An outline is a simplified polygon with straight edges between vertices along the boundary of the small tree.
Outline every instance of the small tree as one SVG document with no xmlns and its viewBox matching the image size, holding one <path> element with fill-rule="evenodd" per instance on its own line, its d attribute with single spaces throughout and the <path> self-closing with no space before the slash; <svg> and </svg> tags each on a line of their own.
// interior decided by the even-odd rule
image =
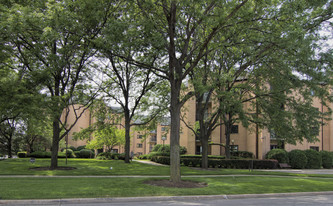
<svg viewBox="0 0 333 206">
<path fill-rule="evenodd" d="M 102 149 L 105 147 L 107 150 L 107 152 L 111 152 L 114 146 L 124 145 L 125 143 L 125 130 L 123 129 L 118 129 L 114 126 L 110 125 L 106 125 L 102 128 L 100 128 L 95 131 L 92 135 L 93 139 L 87 142 L 86 148 L 89 149 Z"/>
</svg>

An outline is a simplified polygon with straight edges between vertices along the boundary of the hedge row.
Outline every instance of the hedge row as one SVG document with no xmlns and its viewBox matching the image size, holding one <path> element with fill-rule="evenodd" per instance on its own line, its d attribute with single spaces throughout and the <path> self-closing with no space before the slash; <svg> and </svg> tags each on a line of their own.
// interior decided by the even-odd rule
<svg viewBox="0 0 333 206">
<path fill-rule="evenodd" d="M 266 159 L 273 159 L 278 160 L 279 163 L 287 163 L 294 169 L 319 169 L 322 167 L 328 169 L 332 168 L 333 162 L 333 153 L 331 152 L 325 151 L 321 151 L 319 152 L 311 149 L 305 150 L 293 150 L 289 152 L 286 151 L 282 149 L 273 149 L 266 154 Z"/>
<path fill-rule="evenodd" d="M 81 149 L 83 150 L 73 152 L 71 149 L 67 149 L 62 152 L 58 152 L 58 158 L 66 158 L 66 152 L 68 158 L 75 158 L 73 157 L 82 158 L 94 158 L 95 153 L 90 150 L 86 149 Z M 27 154 L 26 152 L 18 152 L 17 154 L 19 158 L 31 157 L 38 158 L 51 158 L 51 152 L 41 151 L 35 151 L 37 152 L 33 152 L 28 155 Z"/>
<path fill-rule="evenodd" d="M 276 160 L 260 160 L 240 159 L 209 159 L 208 162 L 208 166 L 214 168 L 216 167 L 221 168 L 248 169 L 249 168 L 256 169 L 274 169 L 278 168 L 278 161 Z M 181 158 L 181 162 L 184 166 L 199 167 L 201 166 L 201 159 L 199 158 Z M 170 158 L 166 156 L 156 156 L 152 158 L 152 161 L 162 164 L 170 165 Z"/>
<path fill-rule="evenodd" d="M 125 153 L 115 153 L 105 152 L 101 152 L 103 153 L 99 153 L 97 156 L 97 159 L 104 160 L 124 160 L 125 158 Z"/>
</svg>

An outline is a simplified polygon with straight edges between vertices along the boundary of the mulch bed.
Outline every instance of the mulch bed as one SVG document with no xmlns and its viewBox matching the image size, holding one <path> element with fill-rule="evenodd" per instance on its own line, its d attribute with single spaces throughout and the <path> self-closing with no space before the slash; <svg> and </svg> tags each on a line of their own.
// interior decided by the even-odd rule
<svg viewBox="0 0 333 206">
<path fill-rule="evenodd" d="M 30 170 L 38 171 L 42 171 L 53 170 L 49 168 L 51 167 L 33 167 L 35 168 L 30 168 Z M 59 166 L 54 170 L 73 170 L 78 168 L 73 167 Z"/>
<path fill-rule="evenodd" d="M 148 180 L 143 183 L 155 186 L 168 187 L 185 188 L 202 188 L 207 186 L 207 183 L 198 182 L 188 181 L 182 181 L 179 183 L 174 183 L 168 180 Z"/>
</svg>

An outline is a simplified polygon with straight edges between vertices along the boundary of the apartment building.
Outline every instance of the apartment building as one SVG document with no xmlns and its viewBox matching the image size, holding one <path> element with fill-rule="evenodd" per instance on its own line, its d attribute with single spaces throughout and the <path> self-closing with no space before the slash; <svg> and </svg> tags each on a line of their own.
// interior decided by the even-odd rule
<svg viewBox="0 0 333 206">
<path fill-rule="evenodd" d="M 267 129 L 256 130 L 255 125 L 251 125 L 246 128 L 240 123 L 233 125 L 230 138 L 230 149 L 233 151 L 247 151 L 251 152 L 260 159 L 264 158 L 265 154 L 272 149 L 277 148 L 283 148 L 289 151 L 296 149 L 300 149 L 302 150 L 309 149 L 333 151 L 333 121 L 323 121 L 317 137 L 318 141 L 314 143 L 310 143 L 305 141 L 296 143 L 296 145 L 286 144 L 277 140 Z M 156 144 L 170 144 L 170 119 L 165 118 L 165 120 L 158 124 L 154 130 L 148 131 L 141 131 L 131 127 L 131 144 L 130 148 L 131 152 L 137 155 L 146 154 L 150 153 Z M 202 150 L 200 141 L 196 139 L 194 133 L 185 125 L 194 125 L 196 121 L 196 101 L 194 97 L 186 102 L 184 106 L 183 119 L 186 123 L 181 122 L 180 143 L 181 146 L 186 146 L 188 154 L 200 154 Z M 214 144 L 209 144 L 209 154 L 214 155 L 225 155 L 225 148 L 221 145 L 225 144 L 225 128 L 223 125 L 216 128 L 212 133 L 210 137 L 210 142 Z M 74 132 L 78 132 L 83 128 L 85 128 L 97 121 L 92 116 L 89 110 L 86 110 L 75 126 L 71 130 L 68 137 L 68 144 L 74 146 L 86 145 L 86 141 L 74 141 L 72 137 Z M 123 127 L 123 120 L 121 119 L 110 118 L 111 123 L 115 125 L 119 128 Z M 315 100 L 313 105 L 321 111 L 327 111 L 327 108 L 324 107 L 319 100 Z M 114 151 L 120 153 L 124 152 L 124 146 L 115 146 Z M 69 118 L 69 122 L 74 121 L 75 117 L 73 113 L 70 113 Z M 248 105 L 244 104 L 245 109 L 250 106 Z M 333 110 L 333 105 L 331 102 L 330 106 Z M 214 103 L 210 103 L 210 107 L 212 107 Z M 117 115 L 117 113 L 112 113 L 111 115 Z M 118 107 L 118 113 L 120 111 Z"/>
</svg>

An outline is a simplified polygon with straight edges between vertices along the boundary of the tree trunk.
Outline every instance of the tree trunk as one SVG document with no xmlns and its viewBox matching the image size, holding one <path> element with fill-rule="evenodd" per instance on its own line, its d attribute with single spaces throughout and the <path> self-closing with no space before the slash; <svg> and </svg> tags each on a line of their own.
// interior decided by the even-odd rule
<svg viewBox="0 0 333 206">
<path fill-rule="evenodd" d="M 225 151 L 226 159 L 230 159 L 230 140 L 231 128 L 232 124 L 229 123 L 231 122 L 227 122 L 227 124 L 225 124 L 226 129 L 225 132 L 226 142 Z"/>
<path fill-rule="evenodd" d="M 8 158 L 12 158 L 12 138 L 10 138 L 8 139 L 7 150 Z"/>
<path fill-rule="evenodd" d="M 178 88 L 175 84 L 171 83 L 171 109 L 170 107 L 171 123 L 170 144 L 170 181 L 177 183 L 181 182 L 180 163 L 180 147 L 179 143 L 180 135 L 180 117 L 181 103 L 179 102 L 180 88 L 181 87 Z"/>
<path fill-rule="evenodd" d="M 50 169 L 56 169 L 58 166 L 58 156 L 59 144 L 60 130 L 59 123 L 57 118 L 56 117 L 53 121 L 53 134 L 51 150 L 51 164 Z"/>
<path fill-rule="evenodd" d="M 130 122 L 129 111 L 125 111 L 125 163 L 130 163 Z"/>
<path fill-rule="evenodd" d="M 202 151 L 202 160 L 201 167 L 205 169 L 209 168 L 208 167 L 208 137 L 206 136 L 202 136 L 200 140 L 201 141 Z"/>
</svg>

